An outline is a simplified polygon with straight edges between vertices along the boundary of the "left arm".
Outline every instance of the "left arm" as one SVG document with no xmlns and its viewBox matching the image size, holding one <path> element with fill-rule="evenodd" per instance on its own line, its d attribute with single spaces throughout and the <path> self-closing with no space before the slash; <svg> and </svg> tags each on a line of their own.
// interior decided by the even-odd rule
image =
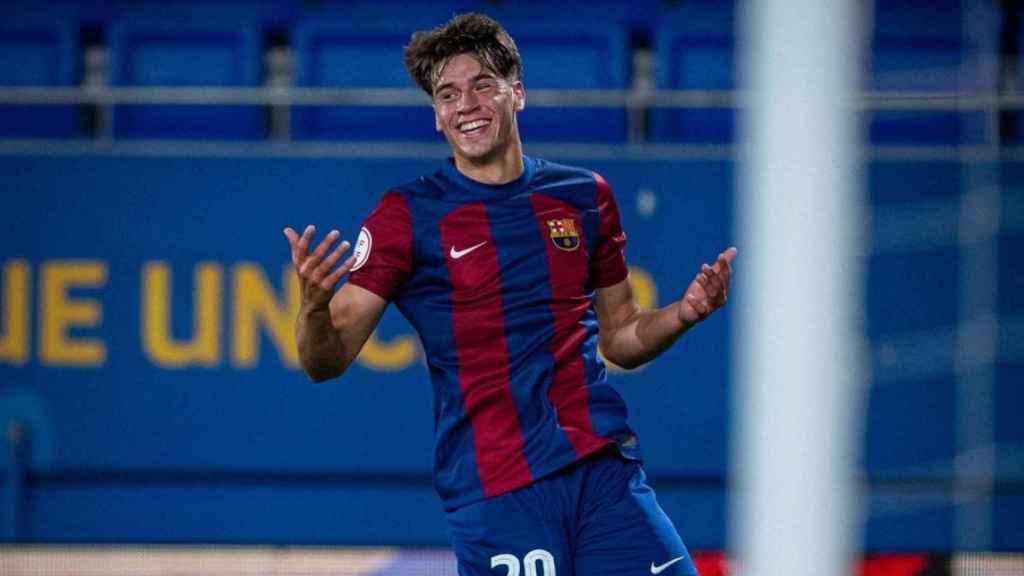
<svg viewBox="0 0 1024 576">
<path fill-rule="evenodd" d="M 738 252 L 734 246 L 719 255 L 714 265 L 703 265 L 681 299 L 660 309 L 642 310 L 636 302 L 627 278 L 611 286 L 598 289 L 595 306 L 599 325 L 599 339 L 601 350 L 608 360 L 625 368 L 635 368 L 655 358 L 672 345 L 678 337 L 725 304 L 731 277 L 731 262 Z"/>
</svg>

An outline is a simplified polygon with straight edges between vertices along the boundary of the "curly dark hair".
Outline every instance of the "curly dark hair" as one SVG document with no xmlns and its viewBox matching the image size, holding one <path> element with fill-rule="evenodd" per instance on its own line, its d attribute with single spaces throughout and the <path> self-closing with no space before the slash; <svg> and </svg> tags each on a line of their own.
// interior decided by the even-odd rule
<svg viewBox="0 0 1024 576">
<path fill-rule="evenodd" d="M 522 64 L 518 50 L 512 38 L 498 22 L 483 14 L 469 13 L 455 16 L 446 24 L 430 30 L 417 31 L 412 36 L 409 44 L 404 51 L 404 63 L 409 74 L 426 93 L 432 96 L 434 85 L 442 69 L 449 59 L 459 54 L 470 53 L 484 66 L 502 77 L 517 80 L 521 80 Z"/>
</svg>

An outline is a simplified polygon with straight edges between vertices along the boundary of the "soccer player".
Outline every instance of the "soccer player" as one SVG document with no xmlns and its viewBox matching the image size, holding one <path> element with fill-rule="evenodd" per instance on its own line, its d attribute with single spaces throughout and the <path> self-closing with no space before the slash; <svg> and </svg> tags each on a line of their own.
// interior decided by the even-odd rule
<svg viewBox="0 0 1024 576">
<path fill-rule="evenodd" d="M 302 234 L 285 228 L 303 295 L 295 330 L 302 367 L 315 382 L 340 376 L 357 355 L 390 301 L 394 302 L 420 335 L 434 388 L 436 437 L 433 481 L 445 508 L 460 574 L 514 576 L 680 575 L 697 573 L 679 534 L 655 499 L 640 462 L 637 438 L 626 423 L 626 408 L 621 397 L 607 382 L 597 343 L 607 359 L 623 367 L 636 367 L 655 358 L 680 336 L 725 303 L 735 247 L 722 252 L 712 265 L 704 264 L 680 300 L 658 310 L 640 310 L 631 291 L 617 206 L 609 184 L 595 172 L 523 156 L 516 118 L 526 103 L 516 43 L 496 21 L 481 15 L 467 13 L 434 30 L 416 32 L 405 52 L 405 64 L 414 81 L 432 97 L 436 127 L 449 142 L 453 157 L 435 172 L 389 190 L 363 224 L 352 255 L 335 268 L 349 246 L 334 229 L 310 252 L 315 229 L 309 225 Z M 347 272 L 348 280 L 335 292 L 336 285 Z"/>
</svg>

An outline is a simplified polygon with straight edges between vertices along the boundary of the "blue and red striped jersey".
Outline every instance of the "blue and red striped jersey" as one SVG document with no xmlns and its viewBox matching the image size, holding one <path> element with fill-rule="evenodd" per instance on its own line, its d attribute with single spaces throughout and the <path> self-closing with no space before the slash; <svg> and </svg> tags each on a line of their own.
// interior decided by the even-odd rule
<svg viewBox="0 0 1024 576">
<path fill-rule="evenodd" d="M 438 171 L 388 191 L 365 221 L 357 243 L 355 265 L 348 281 L 393 301 L 420 335 L 433 385 L 435 427 L 434 484 L 447 510 L 522 487 L 614 442 L 627 457 L 637 457 L 637 440 L 626 422 L 627 411 L 621 396 L 607 383 L 605 367 L 597 351 L 597 321 L 593 306 L 595 289 L 613 285 L 628 277 L 623 248 L 625 241 L 615 200 L 606 181 L 595 173 L 524 156 L 525 170 L 517 180 L 501 185 L 488 185 L 466 178 L 450 161 Z"/>
</svg>

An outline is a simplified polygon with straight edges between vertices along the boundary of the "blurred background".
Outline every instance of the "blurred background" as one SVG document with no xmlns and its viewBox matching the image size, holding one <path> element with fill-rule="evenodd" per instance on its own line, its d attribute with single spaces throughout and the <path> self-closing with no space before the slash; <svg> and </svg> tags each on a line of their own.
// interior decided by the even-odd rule
<svg viewBox="0 0 1024 576">
<path fill-rule="evenodd" d="M 281 228 L 312 225 L 352 233 L 388 187 L 431 171 L 449 155 L 423 94 L 407 77 L 400 57 L 412 31 L 442 24 L 455 12 L 479 11 L 499 19 L 520 45 L 528 105 L 518 118 L 526 153 L 597 170 L 613 185 L 621 208 L 634 287 L 643 306 L 663 305 L 677 298 L 701 263 L 735 241 L 737 122 L 744 98 L 737 60 L 737 22 L 744 3 L 725 0 L 359 2 L 298 0 L 0 1 L 0 333 L 0 574 L 455 574 L 440 503 L 431 486 L 432 393 L 416 338 L 400 314 L 390 309 L 353 369 L 340 380 L 313 386 L 298 368 L 291 326 L 300 302 Z M 865 378 L 860 472 L 863 554 L 854 571 L 863 575 L 1024 574 L 1024 209 L 1024 119 L 1021 2 L 1005 0 L 876 0 L 865 21 L 864 87 L 850 103 L 863 118 L 864 204 Z M 648 367 L 610 376 L 629 404 L 653 487 L 707 576 L 727 573 L 733 309 L 745 296 L 734 292 L 727 307 Z"/>
</svg>

